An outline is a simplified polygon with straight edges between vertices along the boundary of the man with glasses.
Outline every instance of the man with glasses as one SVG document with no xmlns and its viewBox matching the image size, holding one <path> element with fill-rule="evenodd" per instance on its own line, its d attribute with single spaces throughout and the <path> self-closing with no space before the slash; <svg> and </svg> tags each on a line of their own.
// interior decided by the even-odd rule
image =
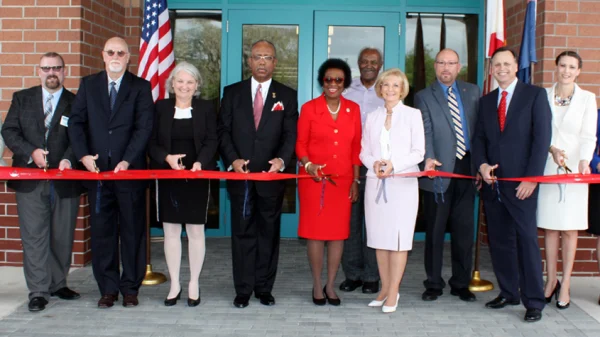
<svg viewBox="0 0 600 337">
<path fill-rule="evenodd" d="M 247 61 L 253 77 L 225 87 L 218 120 L 219 150 L 225 166 L 237 173 L 258 172 L 277 173 L 283 171 L 286 165 L 296 165 L 292 161 L 296 140 L 296 127 L 298 116 L 296 91 L 272 79 L 274 69 L 277 63 L 275 47 L 270 41 L 260 40 L 253 44 Z M 280 226 L 284 192 L 284 181 L 239 181 L 227 180 L 227 188 L 231 201 L 231 227 L 233 274 L 236 296 L 233 302 L 234 306 L 240 308 L 247 307 L 253 292 L 263 305 L 275 305 L 275 299 L 271 294 L 277 270 L 279 247 Z"/>
<path fill-rule="evenodd" d="M 63 181 L 41 180 L 34 181 L 14 180 L 7 182 L 8 186 L 16 191 L 17 207 L 23 251 L 23 262 L 25 278 L 30 292 L 28 308 L 33 312 L 44 310 L 51 296 L 67 300 L 79 299 L 80 295 L 67 287 L 67 276 L 70 268 L 73 239 L 77 216 L 82 185 L 75 181 Z M 13 153 L 13 167 L 70 170 L 78 162 L 72 151 L 67 132 L 68 121 L 75 95 L 63 87 L 65 76 L 65 66 L 63 58 L 58 53 L 48 52 L 41 57 L 38 69 L 41 85 L 14 93 L 11 105 L 2 128 L 2 135 L 7 145 Z"/>
<path fill-rule="evenodd" d="M 375 250 L 366 246 L 367 240 L 364 225 L 364 204 L 365 180 L 361 179 L 359 187 L 359 198 L 352 206 L 349 238 L 345 241 L 342 259 L 342 266 L 346 279 L 340 285 L 340 290 L 349 292 L 354 290 L 362 285 L 362 292 L 371 294 L 379 292 L 379 275 Z M 382 54 L 378 49 L 368 47 L 362 49 L 359 54 L 358 61 L 360 76 L 353 79 L 349 88 L 343 93 L 344 97 L 355 102 L 360 106 L 361 120 L 363 126 L 368 114 L 384 104 L 383 100 L 376 95 L 374 84 L 383 65 Z M 366 176 L 367 168 L 361 165 L 360 172 L 361 177 Z"/>
<path fill-rule="evenodd" d="M 120 171 L 146 169 L 146 146 L 151 134 L 154 115 L 154 106 L 149 82 L 127 71 L 130 54 L 126 43 L 122 38 L 114 37 L 106 41 L 102 54 L 105 65 L 104 71 L 83 78 L 72 109 L 72 115 L 69 121 L 69 133 L 75 155 L 90 172 L 112 171 L 118 175 Z M 146 262 L 145 181 L 86 181 L 90 206 L 92 262 L 93 271 L 101 294 L 98 308 L 111 308 L 117 300 L 119 291 L 123 296 L 123 307 L 133 307 L 138 305 L 138 291 L 144 278 Z M 122 274 L 119 267 L 119 256 L 122 267 Z"/>
<path fill-rule="evenodd" d="M 473 164 L 470 153 L 478 112 L 479 88 L 475 85 L 457 79 L 461 66 L 458 54 L 453 49 L 443 49 L 437 54 L 434 64 L 436 79 L 430 86 L 416 93 L 414 101 L 416 108 L 421 110 L 425 132 L 426 148 L 424 170 L 438 170 L 446 172 L 473 176 L 477 172 Z M 451 288 L 451 294 L 467 302 L 475 301 L 476 297 L 468 288 L 471 277 L 472 259 L 472 249 L 474 238 L 474 198 L 476 189 L 471 180 L 461 179 L 423 178 L 418 179 L 422 195 L 426 228 L 425 267 L 427 278 L 423 283 L 426 289 L 422 296 L 423 301 L 435 301 L 441 295 L 446 284 L 442 277 L 442 267 L 445 231 L 451 232 L 452 277 L 448 281 Z"/>
</svg>

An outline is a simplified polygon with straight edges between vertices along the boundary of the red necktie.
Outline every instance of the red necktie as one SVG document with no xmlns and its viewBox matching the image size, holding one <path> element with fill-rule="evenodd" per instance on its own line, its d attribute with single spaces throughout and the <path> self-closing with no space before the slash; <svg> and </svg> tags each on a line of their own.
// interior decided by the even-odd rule
<svg viewBox="0 0 600 337">
<path fill-rule="evenodd" d="M 502 96 L 497 110 L 498 114 L 498 118 L 501 132 L 503 131 L 505 126 L 506 116 L 507 103 L 506 101 L 507 91 L 503 91 L 501 94 Z"/>
<path fill-rule="evenodd" d="M 261 118 L 264 105 L 263 98 L 261 90 L 261 84 L 259 84 L 255 95 L 253 106 L 253 111 L 255 128 L 258 129 L 258 126 Z"/>
</svg>

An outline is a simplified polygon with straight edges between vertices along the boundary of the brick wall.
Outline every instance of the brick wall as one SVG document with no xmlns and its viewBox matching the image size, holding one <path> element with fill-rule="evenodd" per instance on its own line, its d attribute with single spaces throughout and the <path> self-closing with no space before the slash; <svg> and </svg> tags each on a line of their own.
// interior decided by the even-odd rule
<svg viewBox="0 0 600 337">
<path fill-rule="evenodd" d="M 555 82 L 555 58 L 558 54 L 567 49 L 576 51 L 583 57 L 583 67 L 577 83 L 584 89 L 591 91 L 596 94 L 598 106 L 600 106 L 600 38 L 598 34 L 600 30 L 600 0 L 538 0 L 536 40 L 538 62 L 534 69 L 534 84 L 547 88 Z M 596 258 L 596 240 L 594 236 L 581 231 L 579 237 L 578 247 L 573 274 L 579 276 L 596 276 L 600 275 Z M 507 27 L 507 45 L 512 48 L 518 53 L 522 37 L 523 24 L 527 2 L 523 0 L 505 0 Z M 544 258 L 544 241 L 543 232 L 539 231 L 540 246 Z M 559 271 L 563 267 L 559 259 Z"/>
<path fill-rule="evenodd" d="M 132 52 L 131 63 L 137 65 L 137 52 L 139 48 L 139 29 L 141 22 L 140 0 L 0 0 L 0 112 L 3 121 L 9 108 L 13 93 L 19 90 L 40 84 L 36 69 L 41 54 L 50 51 L 59 52 L 65 60 L 66 66 L 65 88 L 75 92 L 79 85 L 79 78 L 104 69 L 101 53 L 105 40 L 113 36 L 120 36 L 126 38 Z M 0 265 L 20 265 L 22 261 L 22 251 L 14 192 L 6 188 L 5 182 L 0 182 Z M 81 266 L 91 262 L 88 198 L 84 195 L 81 199 L 81 203 L 73 247 L 73 265 Z M 9 164 L 12 153 L 7 149 L 3 155 Z M 135 73 L 137 67 L 133 66 L 129 69 Z"/>
</svg>

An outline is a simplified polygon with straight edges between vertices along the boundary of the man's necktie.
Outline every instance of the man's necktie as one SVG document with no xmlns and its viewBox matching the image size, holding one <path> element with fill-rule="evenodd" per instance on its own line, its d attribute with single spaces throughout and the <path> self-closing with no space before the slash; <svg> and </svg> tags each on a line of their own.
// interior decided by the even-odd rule
<svg viewBox="0 0 600 337">
<path fill-rule="evenodd" d="M 448 87 L 448 104 L 451 114 L 457 141 L 456 144 L 456 158 L 461 159 L 466 155 L 466 148 L 463 130 L 461 118 L 456 97 L 453 92 L 452 87 Z"/>
<path fill-rule="evenodd" d="M 44 112 L 45 135 L 45 139 L 49 138 L 48 137 L 49 132 L 53 115 L 53 109 L 52 102 L 53 96 L 51 93 L 47 98 L 45 103 Z"/>
<path fill-rule="evenodd" d="M 116 101 L 117 96 L 116 83 L 117 82 L 111 81 L 110 86 L 111 84 L 111 86 L 109 97 L 110 101 L 110 105 L 111 113 L 113 109 Z"/>
<path fill-rule="evenodd" d="M 506 100 L 507 95 L 507 91 L 503 91 L 501 94 L 502 96 L 500 102 L 498 106 L 498 118 L 501 132 L 504 130 L 506 118 L 507 103 Z"/>
<path fill-rule="evenodd" d="M 259 84 L 255 95 L 253 106 L 254 122 L 256 130 L 257 129 L 261 118 L 264 105 L 263 98 L 261 90 L 261 84 Z"/>
</svg>

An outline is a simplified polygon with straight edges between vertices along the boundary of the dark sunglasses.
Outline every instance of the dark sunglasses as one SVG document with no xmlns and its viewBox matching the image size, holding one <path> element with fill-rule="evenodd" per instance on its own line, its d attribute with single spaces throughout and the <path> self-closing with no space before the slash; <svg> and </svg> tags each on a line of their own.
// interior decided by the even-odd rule
<svg viewBox="0 0 600 337">
<path fill-rule="evenodd" d="M 123 57 L 128 54 L 128 52 L 120 50 L 116 51 L 112 50 L 107 50 L 105 51 L 104 51 L 107 55 L 111 57 L 116 53 L 118 56 L 119 57 Z"/>
<path fill-rule="evenodd" d="M 344 82 L 344 78 L 342 77 L 334 77 L 336 78 L 330 77 L 326 77 L 323 79 L 324 83 L 330 83 L 335 82 L 336 84 L 340 84 Z"/>
<path fill-rule="evenodd" d="M 63 67 L 62 65 L 60 66 L 40 66 L 40 69 L 44 72 L 46 73 L 50 71 L 51 70 L 55 71 L 59 71 L 64 68 Z"/>
</svg>

